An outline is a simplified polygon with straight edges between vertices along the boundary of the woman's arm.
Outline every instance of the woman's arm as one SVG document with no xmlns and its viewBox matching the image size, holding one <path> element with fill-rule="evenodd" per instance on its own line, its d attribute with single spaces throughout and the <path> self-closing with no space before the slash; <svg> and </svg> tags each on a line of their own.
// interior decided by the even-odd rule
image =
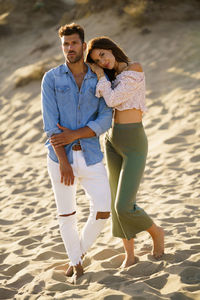
<svg viewBox="0 0 200 300">
<path fill-rule="evenodd" d="M 96 88 L 96 96 L 98 97 L 103 96 L 105 100 L 107 105 L 110 107 L 114 107 L 119 105 L 123 103 L 132 98 L 137 89 L 144 85 L 145 78 L 144 77 L 144 73 L 131 70 L 127 70 L 118 75 L 118 80 L 119 80 L 117 84 L 113 89 L 111 86 L 111 82 L 107 80 L 105 76 L 100 78 Z"/>
</svg>

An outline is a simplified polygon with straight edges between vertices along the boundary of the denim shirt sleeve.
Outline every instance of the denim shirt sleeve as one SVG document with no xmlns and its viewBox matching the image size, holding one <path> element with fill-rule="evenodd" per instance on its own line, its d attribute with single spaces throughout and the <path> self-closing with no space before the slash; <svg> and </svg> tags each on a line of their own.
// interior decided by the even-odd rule
<svg viewBox="0 0 200 300">
<path fill-rule="evenodd" d="M 44 131 L 46 132 L 48 138 L 55 134 L 61 133 L 62 131 L 57 127 L 57 123 L 59 123 L 59 113 L 56 100 L 55 93 L 54 80 L 52 72 L 47 72 L 44 76 L 42 82 L 42 110 L 44 127 Z"/>
<path fill-rule="evenodd" d="M 93 130 L 96 134 L 96 136 L 99 136 L 105 132 L 111 127 L 112 121 L 112 109 L 107 106 L 104 99 L 103 98 L 99 98 L 99 106 L 97 114 L 97 118 L 93 121 L 89 121 L 87 124 L 87 126 Z"/>
</svg>

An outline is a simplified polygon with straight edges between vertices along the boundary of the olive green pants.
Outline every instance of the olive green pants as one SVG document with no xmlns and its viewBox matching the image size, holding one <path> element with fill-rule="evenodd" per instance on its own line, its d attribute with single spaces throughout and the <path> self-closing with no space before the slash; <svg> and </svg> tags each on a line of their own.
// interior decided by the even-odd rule
<svg viewBox="0 0 200 300">
<path fill-rule="evenodd" d="M 120 124 L 115 123 L 112 129 L 107 133 L 105 142 L 107 167 L 108 165 L 109 180 L 111 189 L 112 203 L 111 207 L 112 211 L 112 230 L 113 236 L 128 239 L 134 238 L 136 234 L 149 228 L 153 223 L 152 219 L 145 213 L 145 211 L 136 204 L 136 196 L 145 167 L 148 145 L 147 138 L 142 123 Z"/>
</svg>

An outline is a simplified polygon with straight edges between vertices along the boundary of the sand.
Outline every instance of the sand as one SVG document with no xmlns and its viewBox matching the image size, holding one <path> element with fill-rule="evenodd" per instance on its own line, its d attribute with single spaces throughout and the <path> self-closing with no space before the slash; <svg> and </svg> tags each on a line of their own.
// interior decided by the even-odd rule
<svg viewBox="0 0 200 300">
<path fill-rule="evenodd" d="M 40 103 L 40 77 L 44 71 L 63 62 L 61 51 L 55 28 L 41 30 L 10 37 L 0 41 L 1 53 L 0 92 L 1 96 L 0 135 L 1 210 L 0 215 L 1 239 L 0 262 L 0 299 L 39 299 L 43 300 L 56 299 L 101 299 L 112 300 L 171 299 L 175 300 L 200 299 L 199 287 L 200 279 L 200 241 L 199 208 L 200 189 L 199 185 L 200 173 L 200 60 L 200 22 L 161 22 L 147 27 L 150 32 L 132 28 L 129 23 L 123 22 L 113 15 L 111 25 L 109 12 L 82 19 L 78 22 L 85 27 L 87 40 L 97 35 L 107 34 L 123 47 L 134 61 L 138 61 L 142 64 L 146 74 L 148 111 L 143 118 L 149 142 L 149 150 L 147 164 L 138 196 L 138 204 L 147 211 L 157 224 L 165 229 L 165 254 L 161 260 L 156 261 L 151 254 L 152 246 L 151 239 L 147 233 L 139 233 L 135 241 L 135 251 L 137 263 L 125 271 L 119 268 L 123 258 L 123 249 L 121 240 L 111 236 L 110 219 L 99 237 L 88 253 L 84 261 L 85 273 L 77 285 L 73 285 L 63 274 L 69 263 L 59 232 L 54 199 L 46 167 L 46 151 L 44 144 L 46 138 L 43 133 Z M 89 203 L 80 185 L 77 194 L 79 229 L 81 229 L 88 216 Z M 101 142 L 103 150 L 103 136 Z"/>
</svg>

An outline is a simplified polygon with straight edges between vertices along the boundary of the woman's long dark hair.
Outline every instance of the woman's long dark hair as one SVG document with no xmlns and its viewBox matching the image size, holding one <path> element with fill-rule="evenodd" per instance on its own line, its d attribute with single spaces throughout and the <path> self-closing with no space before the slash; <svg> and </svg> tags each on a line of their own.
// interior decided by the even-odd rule
<svg viewBox="0 0 200 300">
<path fill-rule="evenodd" d="M 103 37 L 98 37 L 91 40 L 90 40 L 88 44 L 86 58 L 86 62 L 90 63 L 94 63 L 94 62 L 91 57 L 92 50 L 97 49 L 111 50 L 117 62 L 124 62 L 128 64 L 130 61 L 126 54 L 123 51 L 116 43 L 109 38 L 105 36 L 101 36 Z M 108 69 L 104 69 L 104 72 L 107 74 L 110 81 L 114 80 L 116 76 L 115 75 L 115 71 L 114 69 L 110 70 Z"/>
</svg>

